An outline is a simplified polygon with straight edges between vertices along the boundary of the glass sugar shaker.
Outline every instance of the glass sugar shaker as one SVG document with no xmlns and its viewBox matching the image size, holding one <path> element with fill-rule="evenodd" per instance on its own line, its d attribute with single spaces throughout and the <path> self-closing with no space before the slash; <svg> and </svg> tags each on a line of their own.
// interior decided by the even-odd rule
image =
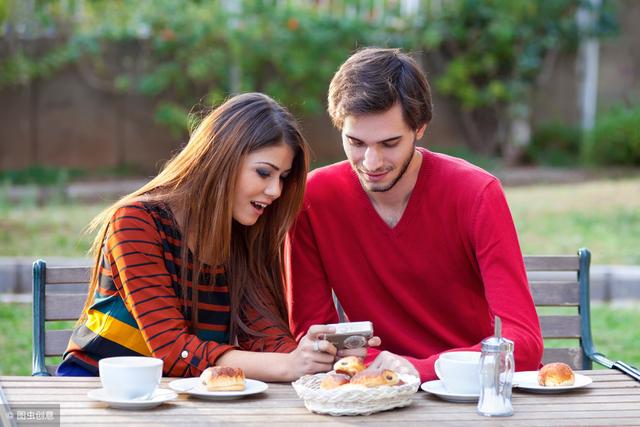
<svg viewBox="0 0 640 427">
<path fill-rule="evenodd" d="M 512 399 L 512 382 L 515 366 L 513 353 L 514 347 L 514 342 L 501 336 L 501 319 L 496 315 L 494 336 L 484 339 L 481 344 L 480 373 L 480 381 L 481 387 L 477 410 L 479 414 L 487 416 L 509 416 L 513 414 Z"/>
</svg>

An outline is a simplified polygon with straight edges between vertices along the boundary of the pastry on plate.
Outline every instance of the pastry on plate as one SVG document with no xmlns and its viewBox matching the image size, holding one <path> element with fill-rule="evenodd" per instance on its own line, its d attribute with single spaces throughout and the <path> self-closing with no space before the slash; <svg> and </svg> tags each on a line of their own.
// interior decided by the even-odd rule
<svg viewBox="0 0 640 427">
<path fill-rule="evenodd" d="M 363 358 L 355 356 L 348 356 L 342 358 L 335 362 L 333 367 L 336 373 L 346 374 L 351 377 L 364 370 L 365 368 L 364 362 Z"/>
<path fill-rule="evenodd" d="M 555 363 L 550 363 L 543 366 L 538 373 L 537 377 L 539 385 L 552 387 L 557 386 L 570 386 L 575 384 L 575 376 L 573 371 L 569 365 L 561 362 L 557 362 Z"/>
<path fill-rule="evenodd" d="M 241 391 L 245 389 L 245 379 L 244 372 L 239 368 L 216 366 L 207 368 L 203 371 L 200 377 L 201 381 L 206 387 L 208 391 Z"/>
</svg>

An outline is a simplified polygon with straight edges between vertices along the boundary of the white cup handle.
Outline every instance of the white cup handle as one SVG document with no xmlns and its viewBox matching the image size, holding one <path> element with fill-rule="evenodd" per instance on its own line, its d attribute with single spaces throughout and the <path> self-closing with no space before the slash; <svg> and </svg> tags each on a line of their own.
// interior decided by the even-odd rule
<svg viewBox="0 0 640 427">
<path fill-rule="evenodd" d="M 441 379 L 442 379 L 442 376 L 440 370 L 438 366 L 439 366 L 440 359 L 437 359 L 434 364 L 434 369 L 438 378 Z"/>
<path fill-rule="evenodd" d="M 148 393 L 135 399 L 135 400 L 140 401 L 147 401 L 153 399 L 154 395 L 158 389 L 157 385 L 156 387 Z"/>
</svg>

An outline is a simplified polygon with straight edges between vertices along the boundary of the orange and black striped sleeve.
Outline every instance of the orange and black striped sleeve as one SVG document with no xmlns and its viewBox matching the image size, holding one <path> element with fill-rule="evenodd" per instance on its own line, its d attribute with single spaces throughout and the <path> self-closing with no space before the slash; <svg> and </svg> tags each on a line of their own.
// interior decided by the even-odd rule
<svg viewBox="0 0 640 427">
<path fill-rule="evenodd" d="M 111 220 L 109 233 L 106 243 L 106 256 L 111 266 L 114 283 L 127 308 L 135 320 L 152 355 L 164 361 L 164 376 L 198 376 L 207 366 L 213 366 L 217 358 L 234 347 L 228 344 L 202 340 L 190 332 L 188 323 L 181 310 L 181 303 L 172 285 L 172 277 L 164 263 L 166 247 L 152 216 L 141 202 L 120 208 Z"/>
<path fill-rule="evenodd" d="M 238 333 L 238 344 L 242 349 L 250 351 L 288 353 L 296 349 L 297 345 L 290 331 L 287 324 L 279 325 L 268 319 L 253 307 L 248 307 L 245 312 L 243 319 L 247 326 L 260 335 L 250 335 L 246 333 Z M 278 313 L 272 296 L 265 296 L 263 292 L 262 299 L 273 313 Z"/>
</svg>

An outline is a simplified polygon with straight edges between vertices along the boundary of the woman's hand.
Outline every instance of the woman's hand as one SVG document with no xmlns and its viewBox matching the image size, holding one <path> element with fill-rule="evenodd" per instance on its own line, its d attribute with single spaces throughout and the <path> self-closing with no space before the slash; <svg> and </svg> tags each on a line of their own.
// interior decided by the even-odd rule
<svg viewBox="0 0 640 427">
<path fill-rule="evenodd" d="M 328 341 L 319 339 L 324 334 L 335 333 L 335 328 L 330 326 L 322 325 L 313 325 L 309 329 L 306 335 L 300 341 L 296 349 L 292 352 L 288 354 L 287 372 L 291 380 L 295 380 L 304 375 L 331 371 L 337 352 L 336 347 Z"/>
</svg>

